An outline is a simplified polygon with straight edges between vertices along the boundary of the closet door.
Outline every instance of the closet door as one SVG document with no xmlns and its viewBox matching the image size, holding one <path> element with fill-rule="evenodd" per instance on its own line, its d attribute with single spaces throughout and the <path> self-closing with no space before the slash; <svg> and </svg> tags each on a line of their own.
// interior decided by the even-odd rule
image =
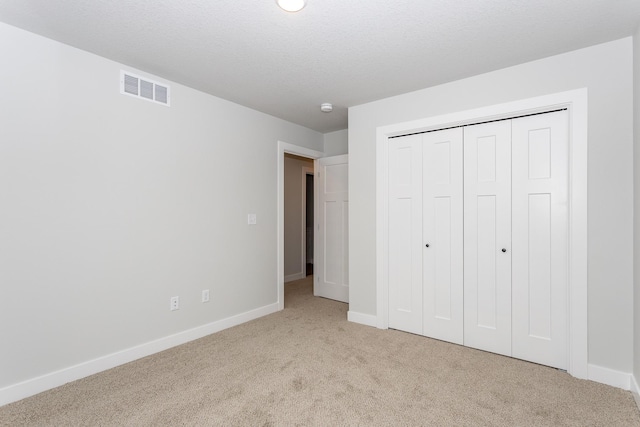
<svg viewBox="0 0 640 427">
<path fill-rule="evenodd" d="M 513 154 L 513 239 L 512 264 L 513 282 L 512 286 L 513 308 L 513 356 L 538 363 L 563 369 L 567 369 L 567 318 L 568 238 L 568 140 L 567 111 L 561 111 L 513 120 L 512 150 Z"/>
<path fill-rule="evenodd" d="M 422 334 L 422 168 L 422 135 L 389 139 L 389 199 L 388 203 L 389 233 L 388 237 L 389 327 L 417 334 Z"/>
<path fill-rule="evenodd" d="M 500 354 L 511 355 L 511 150 L 511 121 L 502 121 L 465 127 L 464 132 L 464 345 Z"/>
<path fill-rule="evenodd" d="M 422 147 L 423 153 L 423 312 L 423 335 L 463 345 L 463 179 L 462 127 L 424 134 Z"/>
</svg>

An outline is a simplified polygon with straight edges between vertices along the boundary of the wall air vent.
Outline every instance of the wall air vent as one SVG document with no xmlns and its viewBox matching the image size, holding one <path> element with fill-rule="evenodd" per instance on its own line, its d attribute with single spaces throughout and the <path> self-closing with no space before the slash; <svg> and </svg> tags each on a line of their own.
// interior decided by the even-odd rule
<svg viewBox="0 0 640 427">
<path fill-rule="evenodd" d="M 170 88 L 166 85 L 160 84 L 147 78 L 136 75 L 132 73 L 121 70 L 120 77 L 120 92 L 123 94 L 144 99 L 167 106 L 170 106 Z"/>
</svg>

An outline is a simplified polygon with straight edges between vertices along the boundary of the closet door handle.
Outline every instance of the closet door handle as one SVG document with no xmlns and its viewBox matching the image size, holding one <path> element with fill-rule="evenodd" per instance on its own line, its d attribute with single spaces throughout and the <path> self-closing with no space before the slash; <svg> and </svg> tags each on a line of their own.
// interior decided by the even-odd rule
<svg viewBox="0 0 640 427">
<path fill-rule="evenodd" d="M 428 248 L 429 248 L 430 245 L 428 243 L 425 245 L 427 249 Z"/>
<path fill-rule="evenodd" d="M 504 253 L 508 252 L 507 251 L 507 249 L 506 248 L 502 248 L 501 252 L 502 251 Z"/>
</svg>

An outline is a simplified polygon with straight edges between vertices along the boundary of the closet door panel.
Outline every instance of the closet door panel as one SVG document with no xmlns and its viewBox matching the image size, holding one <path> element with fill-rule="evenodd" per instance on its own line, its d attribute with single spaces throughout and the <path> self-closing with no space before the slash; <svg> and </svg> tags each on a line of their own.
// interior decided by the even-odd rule
<svg viewBox="0 0 640 427">
<path fill-rule="evenodd" d="M 535 362 L 563 369 L 567 368 L 567 319 L 568 237 L 568 138 L 567 111 L 562 111 L 513 120 L 513 256 L 513 288 L 513 356 Z"/>
<path fill-rule="evenodd" d="M 423 249 L 423 335 L 459 344 L 463 344 L 463 177 L 462 128 L 452 129 L 428 133 L 423 136 Z"/>
<path fill-rule="evenodd" d="M 511 131 L 510 120 L 464 127 L 464 345 L 506 355 L 511 355 Z"/>
<path fill-rule="evenodd" d="M 389 286 L 389 327 L 417 334 L 422 334 L 422 181 L 422 135 L 389 139 L 389 226 L 388 247 L 389 258 L 388 262 Z"/>
</svg>

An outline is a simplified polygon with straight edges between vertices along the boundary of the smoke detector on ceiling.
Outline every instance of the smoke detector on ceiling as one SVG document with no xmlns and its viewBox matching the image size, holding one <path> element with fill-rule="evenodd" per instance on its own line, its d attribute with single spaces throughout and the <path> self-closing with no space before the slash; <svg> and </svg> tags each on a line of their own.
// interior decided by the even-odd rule
<svg viewBox="0 0 640 427">
<path fill-rule="evenodd" d="M 322 112 L 327 113 L 332 112 L 333 108 L 332 104 L 330 103 L 324 103 L 322 104 L 321 104 L 320 108 Z"/>
<path fill-rule="evenodd" d="M 306 0 L 275 0 L 279 7 L 288 12 L 297 12 L 303 9 L 306 5 Z"/>
</svg>

